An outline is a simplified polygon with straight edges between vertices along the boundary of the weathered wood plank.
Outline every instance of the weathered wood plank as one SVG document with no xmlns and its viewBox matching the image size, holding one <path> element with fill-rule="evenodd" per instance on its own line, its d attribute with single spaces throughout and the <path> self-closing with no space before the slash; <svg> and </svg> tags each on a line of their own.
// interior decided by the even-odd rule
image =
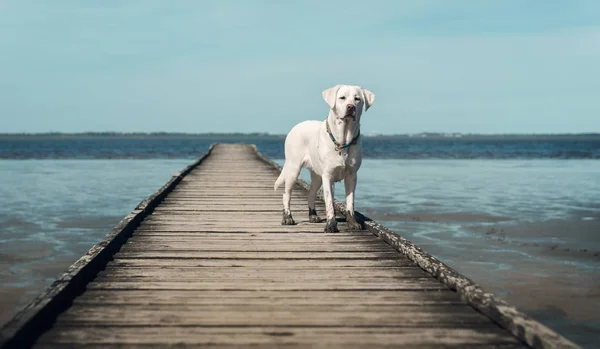
<svg viewBox="0 0 600 349">
<path fill-rule="evenodd" d="M 122 258 L 117 255 L 113 261 L 108 264 L 108 267 L 153 267 L 157 268 L 166 267 L 241 267 L 275 267 L 283 269 L 292 265 L 296 267 L 301 268 L 338 267 L 352 268 L 357 267 L 384 268 L 400 266 L 414 266 L 414 263 L 406 259 L 302 259 L 294 260 L 291 265 L 290 260 L 278 259 L 221 259 L 165 258 L 158 259 L 146 258 Z"/>
<path fill-rule="evenodd" d="M 226 231 L 228 227 L 233 231 L 242 228 L 273 228 L 290 230 L 293 232 L 305 230 L 311 231 L 320 229 L 322 233 L 324 224 L 310 224 L 307 219 L 305 222 L 304 217 L 299 219 L 295 225 L 291 225 L 283 226 L 280 224 L 249 220 L 245 222 L 233 222 L 229 221 L 227 225 L 223 225 L 228 221 L 195 221 L 191 220 L 187 221 L 156 221 L 144 223 L 144 227 L 153 228 L 189 229 L 200 230 L 211 227 L 215 227 Z M 340 222 L 340 226 L 346 223 Z"/>
<path fill-rule="evenodd" d="M 318 235 L 311 233 L 301 233 L 295 234 L 279 233 L 253 234 L 235 233 L 231 234 L 227 233 L 186 233 L 152 232 L 137 230 L 130 239 L 129 241 L 159 243 L 163 241 L 174 242 L 197 242 L 200 238 L 203 244 L 228 244 L 236 242 L 239 243 L 265 243 L 270 242 L 284 244 L 308 244 L 323 243 L 342 244 L 367 243 L 378 242 L 372 235 L 346 234 L 343 235 L 339 233 L 333 234 L 322 234 Z"/>
<path fill-rule="evenodd" d="M 159 232 L 146 229 L 141 225 L 134 233 L 132 239 L 157 239 L 158 242 L 160 238 L 167 239 L 201 239 L 208 242 L 218 240 L 227 241 L 231 240 L 240 241 L 250 241 L 265 240 L 294 242 L 313 241 L 320 241 L 323 243 L 341 243 L 355 241 L 360 242 L 365 241 L 367 242 L 376 239 L 372 234 L 365 232 L 339 233 L 331 234 L 322 234 L 306 233 L 300 232 L 292 234 L 280 232 L 281 233 L 254 233 L 222 232 L 216 233 L 197 231 L 199 232 L 173 232 L 165 231 Z"/>
<path fill-rule="evenodd" d="M 390 252 L 390 247 L 377 244 L 364 244 L 359 243 L 351 244 L 332 244 L 328 245 L 318 244 L 287 244 L 275 243 L 271 244 L 267 243 L 258 244 L 250 242 L 243 244 L 202 244 L 196 247 L 191 245 L 192 241 L 174 242 L 169 242 L 164 241 L 155 243 L 139 242 L 130 242 L 123 246 L 121 252 L 132 252 L 139 251 L 144 252 L 169 250 L 176 252 L 182 251 L 209 252 L 215 252 L 219 251 L 226 252 L 333 252 Z"/>
<path fill-rule="evenodd" d="M 166 258 L 170 259 L 174 258 L 181 259 L 235 259 L 239 260 L 248 259 L 259 259 L 264 260 L 272 259 L 287 260 L 326 259 L 370 259 L 374 260 L 389 259 L 397 259 L 401 258 L 398 254 L 392 251 L 380 252 L 303 252 L 299 251 L 293 252 L 274 252 L 264 253 L 260 252 L 204 251 L 174 251 L 166 250 L 158 251 L 136 252 L 124 250 L 117 255 L 117 258 L 123 259 L 128 258 L 138 258 L 155 259 Z"/>
<path fill-rule="evenodd" d="M 506 349 L 521 347 L 514 338 L 504 336 L 501 330 L 491 327 L 479 327 L 475 329 L 457 328 L 355 328 L 344 327 L 340 328 L 265 327 L 221 328 L 193 327 L 166 327 L 144 328 L 90 326 L 85 328 L 62 328 L 41 339 L 40 343 L 45 344 L 56 343 L 102 345 L 126 344 L 191 345 L 206 347 L 265 347 L 304 348 L 309 347 L 334 348 L 389 348 L 393 347 L 412 348 L 471 348 L 502 348 Z"/>
<path fill-rule="evenodd" d="M 445 324 L 467 328 L 471 325 L 491 325 L 488 318 L 474 311 L 468 305 L 423 305 L 417 306 L 391 305 L 313 305 L 221 305 L 171 305 L 167 307 L 159 305 L 128 305 L 127 307 L 106 305 L 96 306 L 75 304 L 57 319 L 56 326 L 82 326 L 90 324 L 141 326 L 240 326 L 301 326 L 326 327 L 330 326 L 353 327 L 365 326 L 372 327 L 374 323 L 378 327 L 413 327 Z"/>
<path fill-rule="evenodd" d="M 174 206 L 170 207 L 165 207 L 157 208 L 155 212 L 162 213 L 168 213 L 191 212 L 233 212 L 231 213 L 240 212 L 245 212 L 268 213 L 279 213 L 283 212 L 279 209 L 273 208 L 256 208 L 248 207 L 244 208 L 232 207 L 187 207 L 177 207 Z M 302 207 L 302 212 L 306 211 L 306 207 Z M 294 219 L 298 216 L 299 217 L 301 215 L 295 214 Z M 290 209 L 295 206 L 290 205 Z M 296 212 L 300 212 L 299 210 L 295 210 Z"/>
<path fill-rule="evenodd" d="M 232 232 L 247 233 L 280 233 L 284 232 L 291 233 L 301 232 L 306 233 L 317 233 L 323 235 L 323 226 L 317 226 L 313 224 L 308 224 L 308 222 L 299 221 L 298 225 L 292 226 L 269 226 L 265 227 L 253 226 L 245 226 L 241 225 L 232 227 L 231 226 L 213 225 L 204 225 L 200 226 L 188 225 L 149 224 L 144 226 L 144 230 L 160 231 L 183 232 L 221 232 L 228 233 Z M 343 223 L 338 224 L 339 229 L 346 229 L 347 225 Z"/>
<path fill-rule="evenodd" d="M 239 223 L 231 223 L 231 217 L 225 217 L 225 215 L 200 214 L 198 215 L 192 215 L 176 217 L 172 215 L 156 216 L 146 221 L 146 225 L 163 225 L 167 224 L 172 225 L 188 225 L 192 224 L 201 227 L 205 224 L 214 225 L 221 224 L 219 225 L 232 224 L 235 226 L 257 226 L 261 225 L 268 226 L 280 226 L 276 222 L 281 221 L 281 215 L 258 216 L 250 214 L 242 214 L 235 218 L 239 220 Z M 302 225 L 306 224 L 303 218 L 308 218 L 308 214 L 307 217 L 300 217 L 300 223 L 296 225 Z M 322 224 L 317 223 L 312 224 L 314 228 L 323 228 Z"/>
<path fill-rule="evenodd" d="M 227 277 L 236 282 L 242 288 L 261 283 L 266 287 L 302 288 L 302 282 L 307 288 L 316 287 L 331 287 L 335 284 L 341 288 L 346 287 L 353 289 L 376 288 L 380 289 L 388 286 L 381 286 L 385 283 L 393 284 L 394 289 L 411 283 L 420 288 L 437 285 L 431 276 L 412 272 L 395 275 L 383 275 L 379 276 L 363 275 L 352 276 L 352 274 L 347 272 L 338 274 L 328 271 L 332 276 L 309 273 L 299 273 L 291 272 L 283 277 L 280 273 L 225 273 L 220 274 L 210 273 L 198 273 L 187 271 L 189 272 L 177 274 L 171 273 L 157 273 L 149 275 L 145 273 L 106 273 L 97 276 L 94 282 L 100 283 L 155 284 L 159 286 L 166 284 L 178 284 L 188 282 L 190 287 L 213 287 Z M 225 286 L 232 285 L 232 282 L 224 282 Z M 399 284 L 399 281 L 407 281 Z"/>
<path fill-rule="evenodd" d="M 382 305 L 457 305 L 464 304 L 457 294 L 447 289 L 427 292 L 419 291 L 363 291 L 359 290 L 351 292 L 325 291 L 263 291 L 259 293 L 252 291 L 203 291 L 200 298 L 197 291 L 193 290 L 91 290 L 87 291 L 74 301 L 79 304 L 116 305 L 136 304 L 143 305 L 177 305 L 186 304 L 225 305 L 252 304 L 257 305 L 261 304 L 272 305 L 318 305 L 322 304 L 333 305 L 341 304 Z"/>
<path fill-rule="evenodd" d="M 364 348 L 376 349 L 383 348 L 422 349 L 499 349 L 508 349 L 523 348 L 522 344 L 510 343 L 469 344 L 462 343 L 456 344 L 415 344 L 405 345 L 384 343 L 375 341 L 371 343 L 363 340 L 350 342 L 351 338 L 346 342 L 336 343 L 319 341 L 311 342 L 304 341 L 288 343 L 284 343 L 275 339 L 268 343 L 235 344 L 227 343 L 221 343 L 215 344 L 214 341 L 210 343 L 192 344 L 174 343 L 162 344 L 124 344 L 120 343 L 110 344 L 110 348 L 121 349 L 128 349 L 175 348 L 179 349 L 186 348 L 199 348 L 208 349 L 217 348 L 222 349 L 245 348 L 259 348 L 264 349 L 275 348 L 279 349 L 316 348 L 341 349 Z M 74 349 L 73 343 L 42 343 L 35 348 L 50 349 Z M 86 344 L 83 346 L 77 343 L 75 348 L 96 349 L 98 348 L 105 349 L 107 344 Z M 274 337 L 282 335 L 286 336 L 288 332 L 280 331 L 268 335 Z"/>
<path fill-rule="evenodd" d="M 211 202 L 205 203 L 200 201 L 190 200 L 173 200 L 168 202 L 164 202 L 160 208 L 165 210 L 165 211 L 174 209 L 197 210 L 213 210 L 227 208 L 234 209 L 238 211 L 245 210 L 252 212 L 258 209 L 265 210 L 282 211 L 282 207 L 279 207 L 281 203 L 273 200 L 272 204 L 260 202 L 253 203 L 250 201 L 256 199 L 241 199 L 237 202 L 229 202 L 223 201 L 222 203 L 216 197 L 215 200 L 211 200 Z M 308 210 L 307 205 L 305 200 L 295 200 L 291 202 L 290 207 L 296 210 L 297 213 L 307 213 Z M 324 204 L 319 204 L 316 204 L 317 211 L 325 208 Z"/>
<path fill-rule="evenodd" d="M 358 283 L 353 280 L 320 281 L 322 280 L 308 282 L 304 280 L 296 281 L 282 281 L 278 279 L 270 279 L 264 278 L 250 281 L 244 280 L 244 284 L 234 281 L 225 281 L 221 279 L 216 280 L 196 281 L 163 281 L 147 282 L 123 281 L 104 279 L 100 279 L 95 282 L 88 284 L 88 289 L 92 289 L 157 290 L 219 290 L 226 291 L 231 290 L 235 291 L 239 290 L 272 291 L 310 290 L 321 291 L 329 290 L 334 291 L 367 290 L 395 290 L 399 291 L 410 290 L 444 290 L 448 288 L 444 285 L 429 279 L 416 279 L 411 280 L 403 279 L 393 280 L 395 282 L 383 281 L 364 283 Z"/>
<path fill-rule="evenodd" d="M 191 277 L 205 278 L 216 277 L 222 277 L 228 279 L 232 277 L 250 277 L 258 275 L 271 277 L 285 275 L 282 277 L 305 277 L 310 276 L 316 278 L 331 277 L 332 279 L 340 277 L 349 278 L 353 276 L 359 277 L 418 277 L 431 278 L 432 276 L 421 269 L 417 267 L 400 267 L 380 269 L 362 268 L 349 268 L 337 267 L 321 268 L 317 270 L 310 268 L 298 268 L 294 266 L 290 266 L 287 268 L 283 268 L 287 273 L 282 273 L 282 268 L 275 267 L 219 267 L 207 268 L 203 267 L 167 268 L 143 268 L 137 267 L 122 268 L 108 267 L 97 276 L 114 277 L 161 277 L 165 276 L 186 278 Z"/>
</svg>

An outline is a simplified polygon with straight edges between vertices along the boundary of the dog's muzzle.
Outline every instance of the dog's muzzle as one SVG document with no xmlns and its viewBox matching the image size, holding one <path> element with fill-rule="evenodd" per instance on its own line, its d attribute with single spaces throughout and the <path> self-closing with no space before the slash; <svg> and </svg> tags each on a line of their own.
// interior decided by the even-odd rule
<svg viewBox="0 0 600 349">
<path fill-rule="evenodd" d="M 356 107 L 352 104 L 348 104 L 347 106 L 346 113 L 344 117 L 345 118 L 352 118 L 354 121 L 355 119 L 356 111 Z"/>
</svg>

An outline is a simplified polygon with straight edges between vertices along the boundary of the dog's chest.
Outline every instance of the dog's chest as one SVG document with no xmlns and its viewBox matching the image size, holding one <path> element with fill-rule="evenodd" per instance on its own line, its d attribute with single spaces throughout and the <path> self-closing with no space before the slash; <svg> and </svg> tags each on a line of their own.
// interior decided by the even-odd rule
<svg viewBox="0 0 600 349">
<path fill-rule="evenodd" d="M 332 175 L 332 179 L 335 181 L 340 181 L 345 178 L 348 174 L 357 171 L 357 163 L 356 158 L 352 156 L 346 151 L 342 151 L 342 154 L 336 153 L 333 158 Z"/>
</svg>

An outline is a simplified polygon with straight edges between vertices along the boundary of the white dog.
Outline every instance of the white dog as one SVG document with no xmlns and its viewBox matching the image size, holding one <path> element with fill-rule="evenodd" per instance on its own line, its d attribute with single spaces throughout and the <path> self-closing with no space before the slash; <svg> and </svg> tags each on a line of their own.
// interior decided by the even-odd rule
<svg viewBox="0 0 600 349">
<path fill-rule="evenodd" d="M 345 185 L 347 210 L 346 214 L 348 225 L 351 230 L 363 229 L 354 216 L 354 196 L 357 180 L 357 172 L 361 165 L 362 153 L 360 138 L 360 119 L 363 107 L 365 111 L 371 106 L 374 100 L 374 94 L 357 86 L 338 85 L 322 92 L 323 97 L 330 107 L 329 115 L 325 121 L 305 121 L 294 126 L 287 136 L 285 142 L 285 165 L 273 188 L 277 189 L 281 184 L 285 182 L 285 191 L 283 195 L 283 225 L 295 225 L 290 209 L 291 192 L 302 167 L 310 168 L 311 178 L 311 184 L 308 195 L 309 221 L 313 223 L 321 222 L 315 209 L 315 197 L 322 183 L 325 203 L 327 220 L 324 232 L 338 232 L 333 203 L 334 191 L 334 183 L 343 179 Z"/>
</svg>

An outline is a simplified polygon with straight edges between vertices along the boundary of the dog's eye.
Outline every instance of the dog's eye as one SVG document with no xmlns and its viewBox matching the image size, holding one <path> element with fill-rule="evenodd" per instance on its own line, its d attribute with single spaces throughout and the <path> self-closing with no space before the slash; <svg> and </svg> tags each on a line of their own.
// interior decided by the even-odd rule
<svg viewBox="0 0 600 349">
<path fill-rule="evenodd" d="M 341 96 L 340 98 L 339 96 L 339 99 L 344 100 L 347 98 L 345 96 Z"/>
<path fill-rule="evenodd" d="M 360 101 L 360 98 L 359 97 L 355 97 L 355 101 Z"/>
</svg>

